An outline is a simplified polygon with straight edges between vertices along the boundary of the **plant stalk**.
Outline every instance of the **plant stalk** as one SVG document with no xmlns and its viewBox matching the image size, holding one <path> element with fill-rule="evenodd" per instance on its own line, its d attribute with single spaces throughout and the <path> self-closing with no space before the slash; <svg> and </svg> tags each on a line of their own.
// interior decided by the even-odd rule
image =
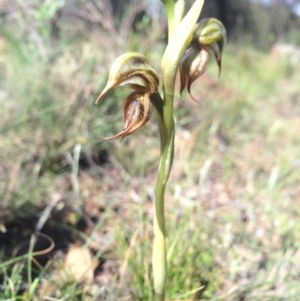
<svg viewBox="0 0 300 301">
<path fill-rule="evenodd" d="M 154 228 L 153 250 L 152 255 L 152 260 L 153 280 L 155 301 L 163 301 L 165 294 L 165 284 L 167 275 L 166 244 L 165 238 L 166 236 L 165 217 L 164 204 L 164 198 L 166 185 L 168 180 L 172 164 L 174 151 L 174 131 L 173 112 L 172 115 L 171 123 L 168 123 L 168 119 L 166 115 L 164 115 L 164 109 L 166 104 L 160 97 L 159 92 L 153 95 L 151 100 L 156 109 L 160 132 L 161 148 L 161 155 L 156 185 L 155 204 L 155 212 L 153 224 Z"/>
<path fill-rule="evenodd" d="M 166 245 L 166 240 L 165 242 L 166 234 L 165 220 L 164 201 L 165 190 L 172 164 L 174 151 L 174 129 L 173 114 L 171 123 L 167 123 L 168 118 L 160 118 L 163 116 L 158 116 L 161 139 L 161 155 L 157 180 L 156 184 L 155 205 L 154 228 L 154 234 L 152 258 L 153 280 L 154 285 L 155 301 L 163 301 L 165 293 L 165 285 L 167 274 Z"/>
<path fill-rule="evenodd" d="M 204 0 L 196 0 L 190 10 L 181 22 L 177 18 L 182 18 L 184 10 L 184 1 L 179 1 L 178 5 L 174 5 L 174 0 L 162 0 L 165 6 L 168 20 L 169 41 L 163 57 L 162 64 L 163 101 L 158 93 L 153 96 L 152 101 L 157 111 L 160 132 L 161 146 L 161 154 L 156 185 L 154 227 L 154 234 L 152 260 L 153 279 L 154 291 L 154 301 L 165 301 L 165 287 L 167 275 L 166 236 L 165 216 L 164 205 L 165 190 L 173 162 L 174 150 L 174 135 L 175 131 L 174 127 L 173 108 L 175 84 L 176 73 L 182 56 L 190 42 L 192 38 L 193 29 L 196 23 L 202 8 Z M 174 20 L 175 14 L 177 17 L 175 22 L 181 24 L 174 24 Z M 177 15 L 174 9 L 177 9 Z"/>
</svg>

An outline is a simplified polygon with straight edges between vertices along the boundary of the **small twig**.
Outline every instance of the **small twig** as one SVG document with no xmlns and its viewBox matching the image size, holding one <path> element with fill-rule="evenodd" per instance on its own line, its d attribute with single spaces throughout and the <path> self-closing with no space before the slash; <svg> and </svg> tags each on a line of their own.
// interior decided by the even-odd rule
<svg viewBox="0 0 300 301">
<path fill-rule="evenodd" d="M 35 227 L 35 229 L 34 233 L 37 234 L 39 233 L 44 226 L 50 215 L 53 209 L 58 203 L 60 199 L 61 198 L 55 197 L 46 207 L 43 212 L 38 221 Z"/>
<path fill-rule="evenodd" d="M 67 161 L 71 166 L 72 170 L 71 177 L 72 186 L 75 194 L 77 197 L 79 194 L 79 185 L 78 178 L 79 166 L 79 162 L 81 150 L 81 144 L 77 143 L 76 143 L 74 147 L 74 151 L 73 158 L 69 151 L 65 153 L 65 157 Z"/>
<path fill-rule="evenodd" d="M 120 275 L 119 288 L 121 288 L 123 283 L 124 279 L 128 264 L 132 251 L 133 248 L 135 244 L 139 233 L 139 229 L 136 229 L 136 230 L 133 235 L 131 239 L 130 244 L 128 248 L 122 265 L 120 269 Z"/>
</svg>

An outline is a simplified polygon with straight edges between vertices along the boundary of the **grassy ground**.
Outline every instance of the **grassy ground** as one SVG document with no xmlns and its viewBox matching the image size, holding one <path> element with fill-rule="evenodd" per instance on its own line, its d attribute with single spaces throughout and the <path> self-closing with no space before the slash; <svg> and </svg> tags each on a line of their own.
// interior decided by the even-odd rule
<svg viewBox="0 0 300 301">
<path fill-rule="evenodd" d="M 122 126 L 122 95 L 127 92 L 117 91 L 97 107 L 94 102 L 105 83 L 110 64 L 116 56 L 129 49 L 143 52 L 159 69 L 159 59 L 162 49 L 154 34 L 153 43 L 135 35 L 116 41 L 101 31 L 80 36 L 63 37 L 56 47 L 50 47 L 45 37 L 43 47 L 37 48 L 20 36 L 4 31 L 0 43 L 0 112 L 1 116 L 0 163 L 1 190 L 0 234 L 0 300 L 151 300 L 151 247 L 154 185 L 159 153 L 159 141 L 155 113 L 145 128 L 122 141 L 107 142 L 96 138 L 116 133 Z M 195 102 L 186 95 L 177 95 L 175 115 L 177 128 L 175 161 L 168 188 L 166 206 L 168 222 L 169 270 L 167 293 L 167 300 L 226 300 L 235 301 L 300 300 L 299 273 L 299 252 L 300 152 L 300 92 L 299 88 L 300 68 L 275 56 L 260 53 L 250 47 L 227 45 L 224 55 L 221 79 L 217 79 L 217 70 L 212 64 L 206 74 L 193 85 L 193 96 L 200 101 Z M 68 266 L 68 259 L 76 254 L 76 270 Z"/>
</svg>

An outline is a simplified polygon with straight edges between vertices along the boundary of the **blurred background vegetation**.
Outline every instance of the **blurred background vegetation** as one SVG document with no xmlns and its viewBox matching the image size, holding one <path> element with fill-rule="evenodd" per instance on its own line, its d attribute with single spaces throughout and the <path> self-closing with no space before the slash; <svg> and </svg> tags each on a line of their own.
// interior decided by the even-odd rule
<svg viewBox="0 0 300 301">
<path fill-rule="evenodd" d="M 122 127 L 122 117 L 124 90 L 113 92 L 97 107 L 94 102 L 106 82 L 110 66 L 114 58 L 127 51 L 137 51 L 147 56 L 158 72 L 167 37 L 166 20 L 159 0 L 14 0 L 0 0 L 0 300 L 151 300 L 151 278 L 150 269 L 154 183 L 160 153 L 155 112 L 146 127 L 122 141 L 105 141 L 98 138 L 116 134 Z M 300 32 L 299 1 L 277 0 L 261 1 L 239 0 L 206 0 L 201 17 L 218 17 L 227 27 L 229 41 L 224 53 L 221 78 L 217 78 L 217 68 L 212 66 L 192 87 L 192 92 L 198 103 L 176 91 L 175 110 L 176 130 L 176 155 L 167 195 L 169 263 L 168 300 L 287 300 L 299 300 L 300 224 L 299 218 L 300 198 Z"/>
</svg>

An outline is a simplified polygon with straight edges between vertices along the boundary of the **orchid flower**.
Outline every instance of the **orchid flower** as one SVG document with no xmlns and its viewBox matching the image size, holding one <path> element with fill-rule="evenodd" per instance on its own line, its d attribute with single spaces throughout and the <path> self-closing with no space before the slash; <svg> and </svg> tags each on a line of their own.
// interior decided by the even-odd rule
<svg viewBox="0 0 300 301">
<path fill-rule="evenodd" d="M 219 20 L 212 18 L 208 19 L 203 20 L 195 26 L 192 40 L 183 57 L 181 61 L 180 68 L 180 92 L 181 94 L 186 87 L 188 92 L 193 99 L 193 97 L 191 94 L 191 86 L 193 82 L 197 79 L 206 71 L 208 64 L 209 58 L 211 53 L 213 54 L 216 60 L 219 70 L 219 76 L 221 71 L 221 57 L 224 46 L 226 42 L 226 31 L 223 25 Z"/>
<path fill-rule="evenodd" d="M 124 127 L 122 131 L 114 136 L 106 138 L 104 138 L 109 140 L 119 138 L 123 138 L 134 132 L 147 123 L 151 116 L 152 107 L 150 99 L 152 94 L 158 92 L 159 79 L 157 74 L 148 61 L 144 56 L 138 53 L 125 53 L 116 59 L 113 63 L 110 72 L 107 84 L 103 91 L 97 99 L 96 103 L 100 102 L 110 90 L 118 87 L 128 85 L 133 91 L 127 97 L 124 104 Z"/>
</svg>

